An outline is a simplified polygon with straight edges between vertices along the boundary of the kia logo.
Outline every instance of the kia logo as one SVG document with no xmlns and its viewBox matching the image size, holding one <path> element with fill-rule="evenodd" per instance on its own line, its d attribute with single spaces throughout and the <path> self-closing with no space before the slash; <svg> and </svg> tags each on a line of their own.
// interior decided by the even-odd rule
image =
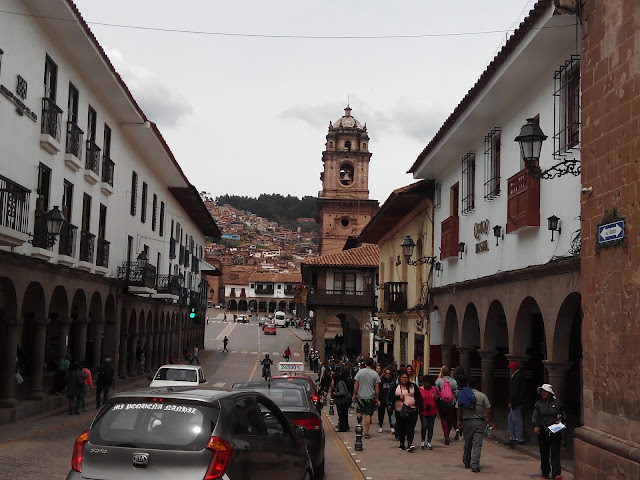
<svg viewBox="0 0 640 480">
<path fill-rule="evenodd" d="M 146 468 L 148 466 L 149 462 L 149 454 L 147 453 L 134 453 L 132 457 L 133 466 L 136 467 L 142 467 Z"/>
</svg>

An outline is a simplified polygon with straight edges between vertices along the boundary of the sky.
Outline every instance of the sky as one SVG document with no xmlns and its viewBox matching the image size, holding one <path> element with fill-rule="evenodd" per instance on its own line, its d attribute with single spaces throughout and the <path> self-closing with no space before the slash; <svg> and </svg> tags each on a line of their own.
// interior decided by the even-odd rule
<svg viewBox="0 0 640 480">
<path fill-rule="evenodd" d="M 215 197 L 226 193 L 256 197 L 262 193 L 315 197 L 321 189 L 322 155 L 330 122 L 340 119 L 348 102 L 356 119 L 367 126 L 372 154 L 369 176 L 370 198 L 383 202 L 393 190 L 416 181 L 406 172 L 476 81 L 510 35 L 534 5 L 534 0 L 465 0 L 447 1 L 421 0 L 321 0 L 181 0 L 73 0 L 148 118 L 156 123 L 192 184 Z"/>
</svg>

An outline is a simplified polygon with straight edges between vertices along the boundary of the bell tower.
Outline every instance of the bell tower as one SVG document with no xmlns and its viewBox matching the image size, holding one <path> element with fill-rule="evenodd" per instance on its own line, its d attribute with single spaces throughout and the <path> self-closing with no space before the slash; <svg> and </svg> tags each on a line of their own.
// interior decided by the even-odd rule
<svg viewBox="0 0 640 480">
<path fill-rule="evenodd" d="M 358 236 L 361 231 L 378 209 L 378 201 L 369 199 L 368 179 L 370 158 L 372 154 L 369 150 L 369 138 L 366 125 L 361 125 L 351 114 L 352 109 L 347 105 L 344 115 L 334 123 L 330 122 L 325 147 L 322 156 L 324 168 L 320 176 L 323 188 L 318 195 L 318 221 L 320 228 L 320 255 L 336 253 L 342 250 L 348 238 Z"/>
</svg>

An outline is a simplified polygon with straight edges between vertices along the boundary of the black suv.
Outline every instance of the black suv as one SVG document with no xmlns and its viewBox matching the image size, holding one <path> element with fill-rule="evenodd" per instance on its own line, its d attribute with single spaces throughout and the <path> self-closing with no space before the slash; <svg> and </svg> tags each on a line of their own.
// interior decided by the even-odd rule
<svg viewBox="0 0 640 480">
<path fill-rule="evenodd" d="M 66 480 L 117 478 L 121 479 L 154 480 L 161 478 L 179 478 L 183 480 L 213 480 L 218 479 L 241 480 L 259 479 L 278 474 L 281 478 L 307 480 L 313 479 L 313 471 L 305 443 L 305 426 L 294 427 L 278 407 L 266 396 L 256 392 L 222 389 L 176 387 L 170 388 L 147 388 L 122 393 L 112 397 L 98 413 L 89 429 L 78 437 L 73 450 L 72 468 Z"/>
</svg>

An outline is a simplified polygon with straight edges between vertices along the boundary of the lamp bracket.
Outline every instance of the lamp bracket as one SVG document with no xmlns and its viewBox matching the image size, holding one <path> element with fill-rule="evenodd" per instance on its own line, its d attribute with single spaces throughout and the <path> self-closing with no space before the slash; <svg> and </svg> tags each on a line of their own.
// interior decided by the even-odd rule
<svg viewBox="0 0 640 480">
<path fill-rule="evenodd" d="M 426 264 L 434 265 L 438 260 L 437 256 L 430 256 L 432 257 L 427 256 L 419 259 L 415 261 L 411 261 L 408 257 L 406 260 L 408 265 L 414 266 L 418 266 Z"/>
<path fill-rule="evenodd" d="M 567 174 L 570 174 L 574 176 L 579 176 L 581 173 L 581 161 L 574 159 L 569 159 L 556 164 L 547 170 L 542 171 L 539 166 L 534 166 L 528 167 L 528 172 L 531 177 L 537 179 L 552 179 L 563 176 Z"/>
</svg>

